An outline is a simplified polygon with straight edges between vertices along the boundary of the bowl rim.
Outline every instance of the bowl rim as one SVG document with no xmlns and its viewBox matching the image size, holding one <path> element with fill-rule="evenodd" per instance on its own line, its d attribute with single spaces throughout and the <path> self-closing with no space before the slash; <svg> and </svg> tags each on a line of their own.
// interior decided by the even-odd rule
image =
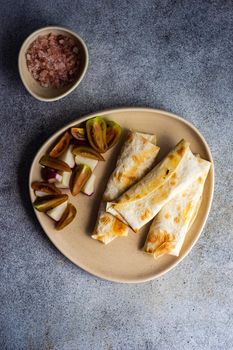
<svg viewBox="0 0 233 350">
<path fill-rule="evenodd" d="M 89 63 L 89 56 L 87 47 L 83 39 L 77 34 L 73 31 L 65 27 L 57 26 L 47 26 L 38 29 L 34 31 L 28 36 L 26 38 L 23 42 L 20 48 L 18 56 L 18 68 L 20 77 L 23 84 L 27 91 L 35 98 L 40 101 L 47 102 L 51 102 L 59 100 L 71 93 L 81 82 L 83 80 L 84 76 L 86 73 Z M 21 66 L 21 62 L 23 58 L 23 52 L 28 44 L 28 43 L 32 37 L 43 32 L 45 30 L 60 30 L 68 33 L 72 35 L 77 38 L 83 47 L 85 54 L 85 63 L 82 74 L 81 74 L 79 78 L 67 91 L 62 94 L 58 96 L 49 98 L 45 97 L 42 97 L 32 91 L 29 87 L 24 77 Z"/>
</svg>

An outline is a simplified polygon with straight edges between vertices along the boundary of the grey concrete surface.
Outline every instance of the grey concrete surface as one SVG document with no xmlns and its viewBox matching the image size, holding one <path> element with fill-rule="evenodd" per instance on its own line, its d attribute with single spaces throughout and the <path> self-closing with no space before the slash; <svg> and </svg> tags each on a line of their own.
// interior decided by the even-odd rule
<svg viewBox="0 0 233 350">
<path fill-rule="evenodd" d="M 224 0 L 212 1 L 139 1 L 44 0 L 28 1 L 2 0 L 0 14 L 0 54 L 1 60 L 0 89 L 0 161 L 0 250 L 1 254 L 0 283 L 0 349 L 18 350 L 45 349 L 68 350 L 163 349 L 233 349 L 233 332 L 232 183 L 233 94 L 233 2 Z M 94 111 L 119 106 L 143 106 L 161 108 L 181 115 L 199 128 L 210 145 L 215 161 L 216 178 L 214 203 L 206 226 L 200 239 L 190 254 L 178 267 L 157 280 L 139 285 L 122 285 L 101 280 L 77 268 L 57 251 L 48 240 L 35 219 L 28 196 L 27 182 L 30 164 L 39 146 L 60 127 L 78 117 Z M 86 76 L 78 89 L 62 101 L 47 104 L 35 100 L 26 91 L 20 81 L 17 70 L 17 53 L 24 38 L 34 30 L 42 26 L 55 24 L 67 26 L 79 33 L 87 43 L 90 55 L 90 65 Z"/>
</svg>

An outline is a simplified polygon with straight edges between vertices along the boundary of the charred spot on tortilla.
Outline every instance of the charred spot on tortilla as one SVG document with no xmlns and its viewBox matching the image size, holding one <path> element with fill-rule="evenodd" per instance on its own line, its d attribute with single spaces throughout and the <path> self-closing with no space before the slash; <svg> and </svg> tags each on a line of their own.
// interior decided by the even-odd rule
<svg viewBox="0 0 233 350">
<path fill-rule="evenodd" d="M 157 239 L 156 234 L 151 234 L 148 238 L 148 242 L 153 243 L 155 243 Z"/>
<path fill-rule="evenodd" d="M 162 245 L 155 249 L 154 256 L 156 258 L 162 255 L 167 254 L 173 250 L 174 248 L 174 243 L 170 242 L 164 242 Z"/>
<path fill-rule="evenodd" d="M 151 248 L 149 248 L 146 252 L 150 254 L 153 254 L 153 249 Z"/>
<path fill-rule="evenodd" d="M 169 154 L 168 157 L 170 160 L 171 160 L 175 158 L 175 155 L 173 154 Z"/>
<path fill-rule="evenodd" d="M 137 155 L 133 155 L 132 158 L 132 159 L 135 163 L 138 162 L 138 156 Z"/>
<path fill-rule="evenodd" d="M 133 133 L 131 132 L 129 132 L 127 136 L 126 140 L 128 143 L 132 143 L 133 139 Z"/>
<path fill-rule="evenodd" d="M 146 158 L 151 157 L 152 152 L 154 151 L 155 147 L 154 145 L 151 146 L 154 146 L 141 152 L 141 154 L 132 155 L 132 159 L 134 162 L 135 163 L 139 166 L 140 165 L 144 162 Z M 145 140 L 144 144 L 148 143 L 148 142 L 145 138 Z"/>
<path fill-rule="evenodd" d="M 145 252 L 152 254 L 154 254 L 154 257 L 157 257 L 161 255 L 169 253 L 174 247 L 175 239 L 175 235 L 169 233 L 165 230 L 161 231 L 158 231 L 149 233 L 149 235 L 147 239 L 147 243 L 144 248 Z M 155 243 L 154 248 L 153 248 L 149 245 L 148 247 L 148 243 Z"/>
<path fill-rule="evenodd" d="M 174 238 L 175 237 L 166 231 L 168 230 L 164 230 L 160 232 L 159 232 L 157 237 L 158 241 L 162 242 L 163 244 L 166 241 L 172 241 Z"/>
<path fill-rule="evenodd" d="M 146 209 L 141 215 L 141 220 L 145 220 L 147 218 L 151 215 L 151 211 L 148 209 Z"/>
<path fill-rule="evenodd" d="M 121 180 L 122 176 L 122 172 L 117 172 L 113 175 L 119 182 Z"/>
<path fill-rule="evenodd" d="M 110 221 L 110 219 L 108 215 L 104 215 L 104 213 L 100 218 L 100 222 L 104 224 L 105 225 L 107 225 Z"/>
<path fill-rule="evenodd" d="M 199 177 L 198 178 L 198 182 L 201 183 L 203 182 L 203 180 L 201 176 Z"/>
<path fill-rule="evenodd" d="M 135 173 L 137 169 L 138 168 L 132 168 L 131 171 L 124 173 L 119 172 L 119 173 L 114 175 L 119 182 L 123 183 L 128 187 L 133 182 L 137 179 L 135 175 Z"/>
<path fill-rule="evenodd" d="M 161 200 L 163 200 L 167 198 L 169 194 L 169 188 L 168 190 L 164 190 L 160 192 L 160 193 L 153 196 L 151 200 L 151 203 L 154 204 Z"/>
<path fill-rule="evenodd" d="M 124 237 L 128 235 L 128 226 L 120 221 L 116 217 L 111 214 L 107 212 L 104 212 L 100 213 L 99 218 L 97 222 L 96 227 L 93 233 L 92 238 L 101 242 L 105 244 L 105 245 L 109 243 L 114 239 L 117 237 Z"/>
<path fill-rule="evenodd" d="M 181 146 L 177 151 L 178 155 L 180 155 L 182 157 L 183 156 L 185 151 L 185 147 L 183 146 Z"/>
<path fill-rule="evenodd" d="M 171 169 L 167 169 L 166 168 L 165 173 L 163 177 L 164 181 L 165 180 L 167 176 L 168 176 L 171 171 L 172 173 L 172 170 Z"/>
<path fill-rule="evenodd" d="M 112 229 L 113 233 L 119 236 L 123 235 L 125 231 L 125 230 L 127 227 L 128 226 L 119 220 L 120 219 L 115 218 L 114 222 L 113 220 Z"/>
<path fill-rule="evenodd" d="M 100 242 L 104 242 L 104 237 L 100 235 L 97 235 L 97 240 L 102 241 Z M 95 234 L 96 234 L 96 233 L 95 232 Z"/>
<path fill-rule="evenodd" d="M 143 144 L 146 144 L 147 140 L 143 137 L 143 142 L 142 140 Z"/>
<path fill-rule="evenodd" d="M 170 179 L 170 184 L 171 186 L 175 186 L 176 184 L 176 173 L 172 174 L 172 175 Z"/>
</svg>

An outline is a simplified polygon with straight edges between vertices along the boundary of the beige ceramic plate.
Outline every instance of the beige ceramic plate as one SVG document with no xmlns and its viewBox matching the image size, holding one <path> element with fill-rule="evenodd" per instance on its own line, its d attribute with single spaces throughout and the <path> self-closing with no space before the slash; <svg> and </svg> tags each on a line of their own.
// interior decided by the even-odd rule
<svg viewBox="0 0 233 350">
<path fill-rule="evenodd" d="M 95 170 L 97 177 L 95 194 L 90 197 L 81 194 L 76 197 L 70 195 L 70 199 L 77 209 L 77 216 L 73 222 L 62 231 L 55 231 L 53 221 L 43 213 L 35 212 L 38 219 L 43 229 L 55 246 L 69 259 L 78 266 L 91 273 L 102 278 L 119 282 L 142 282 L 153 279 L 167 272 L 180 262 L 188 253 L 194 245 L 199 237 L 208 215 L 212 201 L 214 184 L 214 174 L 213 165 L 206 181 L 202 204 L 196 219 L 188 233 L 179 257 L 164 256 L 156 261 L 150 256 L 141 251 L 149 225 L 140 234 L 130 233 L 128 237 L 121 237 L 106 246 L 90 238 L 95 223 L 100 200 L 110 173 L 114 168 L 116 157 L 120 149 L 120 144 L 106 154 L 106 162 L 100 162 Z M 68 128 L 96 115 L 100 115 L 117 122 L 124 128 L 137 130 L 142 132 L 155 133 L 158 139 L 158 144 L 161 148 L 159 160 L 183 137 L 191 142 L 191 148 L 194 153 L 199 153 L 203 158 L 213 162 L 208 145 L 198 130 L 185 120 L 170 113 L 158 110 L 139 108 L 128 108 L 111 110 L 84 117 L 64 127 L 51 137 L 39 150 L 32 164 L 29 181 L 31 199 L 34 201 L 35 197 L 30 185 L 34 180 L 40 180 L 40 167 L 38 163 L 41 156 L 46 153 L 51 144 Z"/>
</svg>

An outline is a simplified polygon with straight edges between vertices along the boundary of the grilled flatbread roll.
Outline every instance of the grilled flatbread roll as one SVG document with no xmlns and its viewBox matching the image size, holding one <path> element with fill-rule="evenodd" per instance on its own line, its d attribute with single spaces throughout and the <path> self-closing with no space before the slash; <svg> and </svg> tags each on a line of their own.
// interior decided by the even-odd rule
<svg viewBox="0 0 233 350">
<path fill-rule="evenodd" d="M 157 155 L 159 151 L 159 147 L 155 145 L 156 143 L 156 139 L 155 135 L 130 131 L 119 155 L 115 169 L 110 177 L 103 197 L 104 201 L 116 200 L 119 196 L 137 181 L 141 179 L 153 166 Z M 113 208 L 109 208 L 109 212 L 106 214 L 106 203 L 102 202 L 97 222 L 92 238 L 107 244 L 117 237 L 122 236 L 128 236 L 128 227 L 125 223 L 124 219 Z"/>
<path fill-rule="evenodd" d="M 111 175 L 107 184 L 106 189 L 103 196 L 104 201 L 111 201 L 117 198 L 131 186 L 144 176 L 151 168 L 159 151 L 159 147 L 156 144 L 156 140 L 155 135 L 145 134 L 140 133 L 136 132 L 130 132 L 123 146 L 120 154 L 117 161 L 115 169 Z"/>
<path fill-rule="evenodd" d="M 151 225 L 144 247 L 144 251 L 148 253 L 153 254 L 155 258 L 165 254 L 171 254 L 169 255 L 179 256 L 180 251 L 187 233 L 190 227 L 195 219 L 200 206 L 204 186 L 210 167 L 210 163 L 199 158 L 197 158 L 203 173 L 197 178 L 184 190 L 177 194 L 177 196 L 170 200 L 160 211 L 154 219 Z"/>
<path fill-rule="evenodd" d="M 177 145 L 163 160 L 138 182 L 120 196 L 117 200 L 110 202 L 107 211 L 115 210 L 136 233 L 143 226 L 156 216 L 163 206 L 180 193 L 184 191 L 191 183 L 199 178 L 202 174 L 202 163 L 205 162 L 209 165 L 209 162 L 203 160 L 201 161 L 193 155 L 189 147 L 189 143 L 182 139 Z"/>
</svg>

